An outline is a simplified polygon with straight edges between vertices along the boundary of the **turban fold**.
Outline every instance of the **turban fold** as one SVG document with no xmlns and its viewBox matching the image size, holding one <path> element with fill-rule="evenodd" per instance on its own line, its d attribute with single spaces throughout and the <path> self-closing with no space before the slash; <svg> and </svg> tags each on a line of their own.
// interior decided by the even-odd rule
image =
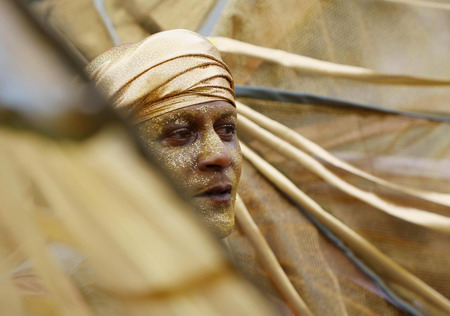
<svg viewBox="0 0 450 316">
<path fill-rule="evenodd" d="M 137 124 L 162 114 L 188 106 L 214 101 L 225 101 L 234 105 L 234 86 L 232 77 L 228 68 L 221 59 L 219 51 L 205 38 L 194 32 L 186 30 L 172 30 L 155 34 L 135 44 L 127 44 L 112 48 L 98 57 L 88 65 L 87 70 L 90 76 L 111 101 L 116 109 L 126 118 Z"/>
</svg>

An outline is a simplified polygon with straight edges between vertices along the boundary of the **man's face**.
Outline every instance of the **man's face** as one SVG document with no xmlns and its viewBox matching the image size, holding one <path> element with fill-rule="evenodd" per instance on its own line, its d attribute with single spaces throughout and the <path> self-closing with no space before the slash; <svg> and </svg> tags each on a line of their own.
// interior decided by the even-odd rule
<svg viewBox="0 0 450 316">
<path fill-rule="evenodd" d="M 210 229 L 217 237 L 222 238 L 230 234 L 234 227 L 234 205 L 241 169 L 242 156 L 235 131 L 237 116 L 236 109 L 231 104 L 221 101 L 216 101 L 187 107 L 156 117 L 138 125 L 138 133 L 143 140 L 147 148 L 156 158 L 169 175 L 193 203 L 195 210 Z"/>
</svg>

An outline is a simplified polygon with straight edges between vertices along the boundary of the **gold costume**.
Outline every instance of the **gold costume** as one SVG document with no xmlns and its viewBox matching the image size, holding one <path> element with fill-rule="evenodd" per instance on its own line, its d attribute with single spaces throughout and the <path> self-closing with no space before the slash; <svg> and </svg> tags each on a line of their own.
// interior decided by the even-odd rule
<svg viewBox="0 0 450 316">
<path fill-rule="evenodd" d="M 449 14 L 448 5 L 431 1 L 301 1 L 228 1 L 210 31 L 201 33 L 210 35 L 233 74 L 238 98 L 245 106 L 238 104 L 240 140 L 249 147 L 244 153 L 245 160 L 239 194 L 260 231 L 292 285 L 314 315 L 450 315 L 450 256 L 448 251 L 449 183 L 448 167 L 450 126 L 446 117 L 430 119 L 394 114 L 400 110 L 448 115 L 450 69 L 447 46 Z M 178 1 L 160 2 L 157 7 L 150 1 L 138 0 L 134 5 L 148 22 L 156 22 L 162 29 L 185 28 L 199 31 L 202 22 L 207 25 L 215 13 L 207 4 L 221 1 Z M 261 264 L 261 255 L 247 233 L 237 229 L 228 239 L 237 265 L 271 295 L 283 302 L 287 296 L 272 285 L 274 273 Z M 112 45 L 104 31 L 106 23 L 96 16 L 98 26 L 84 32 L 87 14 L 71 23 L 73 1 L 64 0 L 60 6 L 67 10 L 68 15 L 58 15 L 55 9 L 48 15 L 59 18 L 61 28 L 89 60 Z M 129 43 L 154 32 L 149 30 L 145 35 L 130 30 L 129 25 L 142 25 L 137 17 L 127 24 L 121 19 L 125 1 L 118 1 L 115 7 L 108 10 L 121 40 Z M 287 315 L 307 315 L 289 305 L 280 307 Z M 285 194 L 280 183 L 289 185 L 298 194 Z M 432 221 L 419 220 L 410 210 L 418 211 Z M 89 41 L 96 30 L 96 47 Z M 360 262 L 373 271 L 375 275 L 360 267 Z M 377 197 L 377 203 L 362 196 Z M 427 28 L 418 27 L 425 20 Z M 180 12 L 191 12 L 181 18 Z M 339 238 L 336 242 L 330 232 Z M 78 27 L 78 32 L 68 32 Z"/>
<path fill-rule="evenodd" d="M 207 39 L 196 33 L 186 30 L 173 30 L 158 33 L 134 44 L 126 44 L 110 50 L 96 58 L 87 68 L 88 73 L 124 117 L 137 124 L 159 115 L 189 106 L 214 101 L 226 101 L 234 105 L 234 86 L 231 74 L 227 66 L 223 62 L 218 51 Z"/>
<path fill-rule="evenodd" d="M 73 81 L 73 75 L 82 73 L 44 29 L 38 27 L 30 14 L 15 1 L 2 1 L 0 13 L 0 51 L 7 67 L 0 74 L 0 82 L 13 84 L 2 90 L 2 126 L 0 130 L 0 197 L 1 202 L 0 213 L 0 315 L 75 315 L 79 316 L 126 315 L 274 315 L 263 299 L 238 277 L 227 264 L 216 244 L 188 214 L 186 207 L 150 164 L 138 153 L 123 125 L 102 109 L 101 99 L 81 80 Z"/>
</svg>

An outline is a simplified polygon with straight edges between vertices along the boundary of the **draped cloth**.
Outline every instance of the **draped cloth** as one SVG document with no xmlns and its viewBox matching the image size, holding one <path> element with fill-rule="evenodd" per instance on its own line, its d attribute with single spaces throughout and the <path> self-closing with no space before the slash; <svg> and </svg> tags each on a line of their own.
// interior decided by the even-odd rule
<svg viewBox="0 0 450 316">
<path fill-rule="evenodd" d="M 156 116 L 189 106 L 214 101 L 225 101 L 234 105 L 234 85 L 232 76 L 228 68 L 221 59 L 219 51 L 207 39 L 192 31 L 178 29 L 157 33 L 135 44 L 125 44 L 111 49 L 94 59 L 87 67 L 87 71 L 90 76 L 111 101 L 116 109 L 127 119 L 136 125 Z"/>
</svg>

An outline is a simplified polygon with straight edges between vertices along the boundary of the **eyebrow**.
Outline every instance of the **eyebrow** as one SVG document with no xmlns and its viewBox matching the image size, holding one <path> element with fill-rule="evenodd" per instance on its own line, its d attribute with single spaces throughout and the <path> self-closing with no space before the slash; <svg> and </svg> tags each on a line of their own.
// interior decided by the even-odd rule
<svg viewBox="0 0 450 316">
<path fill-rule="evenodd" d="M 183 113 L 175 113 L 170 116 L 165 118 L 161 118 L 161 123 L 166 124 L 173 122 L 179 119 L 188 120 L 190 120 L 194 118 L 194 114 L 193 116 L 192 113 L 181 112 Z"/>
<path fill-rule="evenodd" d="M 171 115 L 167 117 L 161 119 L 158 124 L 167 125 L 175 122 L 178 120 L 183 120 L 188 121 L 195 120 L 195 113 L 189 112 L 181 112 L 177 113 L 171 113 Z M 220 114 L 215 120 L 220 120 L 225 119 L 230 117 L 235 118 L 237 118 L 237 111 L 234 109 L 230 109 L 225 112 Z"/>
<path fill-rule="evenodd" d="M 222 114 L 218 117 L 218 119 L 222 119 L 230 116 L 235 117 L 237 117 L 237 112 L 234 110 L 228 110 L 228 111 Z"/>
</svg>

